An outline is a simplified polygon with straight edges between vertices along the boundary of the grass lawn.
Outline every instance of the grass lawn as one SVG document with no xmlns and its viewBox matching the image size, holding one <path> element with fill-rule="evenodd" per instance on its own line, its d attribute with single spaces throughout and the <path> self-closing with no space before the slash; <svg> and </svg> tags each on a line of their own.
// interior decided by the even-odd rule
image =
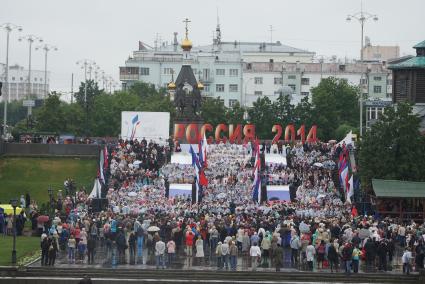
<svg viewBox="0 0 425 284">
<path fill-rule="evenodd" d="M 30 254 L 40 249 L 40 237 L 31 237 L 21 236 L 16 238 L 16 243 L 17 259 L 18 263 L 21 258 Z M 9 236 L 4 237 L 0 235 L 0 266 L 11 265 L 11 258 L 13 246 L 13 237 Z"/>
<path fill-rule="evenodd" d="M 29 192 L 31 199 L 36 200 L 39 206 L 43 203 L 48 202 L 48 189 L 50 185 L 54 191 L 63 190 L 63 184 L 65 179 L 72 177 L 76 183 L 78 188 L 85 186 L 87 191 L 91 191 L 94 179 L 97 174 L 97 161 L 93 159 L 61 158 L 14 158 L 0 158 L 0 204 L 9 202 L 11 198 L 18 198 L 23 194 Z"/>
</svg>

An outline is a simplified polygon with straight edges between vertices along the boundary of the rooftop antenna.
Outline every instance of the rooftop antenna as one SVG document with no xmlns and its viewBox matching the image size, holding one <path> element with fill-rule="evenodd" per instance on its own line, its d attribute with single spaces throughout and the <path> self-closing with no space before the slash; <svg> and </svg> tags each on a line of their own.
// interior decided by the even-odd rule
<svg viewBox="0 0 425 284">
<path fill-rule="evenodd" d="M 218 6 L 217 8 L 217 20 L 216 35 L 217 44 L 220 45 L 221 43 L 221 31 L 219 19 L 219 15 Z"/>
<path fill-rule="evenodd" d="M 272 25 L 269 26 L 270 38 L 270 51 L 272 51 L 273 37 L 273 32 L 276 30 L 274 30 Z"/>
<path fill-rule="evenodd" d="M 159 42 L 159 35 L 160 34 L 156 33 L 156 37 L 154 43 L 154 47 L 155 51 L 157 51 Z"/>
<path fill-rule="evenodd" d="M 178 41 L 177 38 L 178 33 L 176 32 L 172 33 L 174 34 L 173 44 L 174 50 L 174 52 L 177 52 Z"/>
</svg>

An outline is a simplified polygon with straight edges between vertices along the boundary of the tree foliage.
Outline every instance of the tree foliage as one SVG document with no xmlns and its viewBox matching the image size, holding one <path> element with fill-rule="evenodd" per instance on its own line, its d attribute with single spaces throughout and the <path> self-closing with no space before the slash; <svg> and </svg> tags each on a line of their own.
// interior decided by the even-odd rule
<svg viewBox="0 0 425 284">
<path fill-rule="evenodd" d="M 384 114 L 380 120 L 372 126 L 370 131 L 366 132 L 360 144 L 360 153 L 359 158 L 361 175 L 368 185 L 372 178 L 392 179 L 414 181 L 425 181 L 425 167 L 423 167 L 423 162 L 425 158 L 425 137 L 419 133 L 420 119 L 418 116 L 412 114 L 412 106 L 407 103 L 401 103 L 394 107 L 389 107 L 385 109 Z"/>
<path fill-rule="evenodd" d="M 341 124 L 353 125 L 357 125 L 359 117 L 359 90 L 357 87 L 349 85 L 346 79 L 339 79 L 332 77 L 321 80 L 318 86 L 311 89 L 312 95 L 312 103 L 314 119 L 319 128 L 318 130 L 318 134 L 321 139 L 327 141 L 327 140 L 336 138 L 336 130 Z"/>
</svg>

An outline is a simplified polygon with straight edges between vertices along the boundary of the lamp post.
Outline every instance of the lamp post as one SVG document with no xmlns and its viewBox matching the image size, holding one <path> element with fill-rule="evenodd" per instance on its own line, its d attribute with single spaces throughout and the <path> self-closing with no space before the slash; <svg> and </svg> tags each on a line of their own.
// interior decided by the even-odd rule
<svg viewBox="0 0 425 284">
<path fill-rule="evenodd" d="M 348 15 L 346 19 L 349 23 L 352 19 L 354 19 L 358 20 L 361 26 L 361 42 L 360 61 L 361 65 L 363 62 L 363 56 L 364 34 L 364 25 L 367 20 L 372 19 L 375 21 L 378 21 L 378 18 L 376 14 L 371 14 L 367 12 L 363 11 L 363 5 L 361 5 L 361 11 L 351 15 Z M 363 93 L 361 93 L 360 96 L 360 138 L 362 137 L 363 131 Z M 363 78 L 363 73 L 362 76 Z"/>
<path fill-rule="evenodd" d="M 86 111 L 86 136 L 88 136 L 88 111 L 87 92 L 87 69 L 91 70 L 93 67 L 97 64 L 92 60 L 87 59 L 83 59 L 76 62 L 77 65 L 81 65 L 81 68 L 84 69 L 84 99 Z M 91 71 L 90 72 L 90 79 L 91 77 Z"/>
<path fill-rule="evenodd" d="M 53 189 L 49 186 L 48 190 L 49 198 L 49 217 L 52 218 L 52 213 L 51 215 L 52 211 L 53 197 Z"/>
<path fill-rule="evenodd" d="M 3 138 L 6 139 L 8 138 L 6 133 L 7 129 L 7 105 L 10 100 L 9 85 L 8 81 L 9 59 L 9 44 L 10 32 L 14 30 L 18 30 L 20 32 L 22 31 L 22 27 L 11 23 L 7 23 L 0 25 L 0 28 L 2 28 L 6 30 L 7 37 L 6 50 L 6 56 L 5 77 L 5 95 L 3 99 L 4 103 L 4 109 L 3 130 Z"/>
<path fill-rule="evenodd" d="M 43 40 L 42 38 L 35 35 L 30 34 L 30 35 L 23 36 L 19 38 L 19 42 L 20 41 L 26 40 L 29 44 L 29 54 L 28 73 L 28 80 L 27 99 L 31 99 L 32 94 L 31 71 L 32 48 L 32 44 L 36 41 L 39 42 L 43 42 Z M 27 114 L 29 119 L 32 114 L 32 108 L 29 104 L 28 108 L 28 112 Z"/>
<path fill-rule="evenodd" d="M 15 265 L 17 261 L 16 250 L 16 209 L 18 205 L 18 200 L 15 198 L 10 200 L 10 203 L 13 208 L 13 241 L 12 260 L 12 265 Z"/>
<path fill-rule="evenodd" d="M 57 51 L 58 49 L 57 47 L 49 44 L 44 44 L 44 45 L 36 47 L 36 50 L 42 49 L 45 53 L 45 57 L 44 74 L 44 92 L 43 96 L 44 100 L 46 98 L 48 93 L 47 86 L 47 60 L 48 52 L 52 50 L 53 51 Z"/>
</svg>

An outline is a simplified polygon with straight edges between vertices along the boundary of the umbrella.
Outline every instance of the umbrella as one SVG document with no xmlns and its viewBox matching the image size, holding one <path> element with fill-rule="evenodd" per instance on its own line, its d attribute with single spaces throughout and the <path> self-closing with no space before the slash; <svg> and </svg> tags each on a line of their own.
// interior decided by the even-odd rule
<svg viewBox="0 0 425 284">
<path fill-rule="evenodd" d="M 132 165 L 137 166 L 143 162 L 141 161 L 137 160 L 132 163 L 134 164 Z"/>
<path fill-rule="evenodd" d="M 160 231 L 160 228 L 156 226 L 151 226 L 146 230 L 149 232 L 156 232 Z"/>
<path fill-rule="evenodd" d="M 37 220 L 38 223 L 44 223 L 48 221 L 49 220 L 49 216 L 45 215 L 42 215 L 38 217 Z"/>
<path fill-rule="evenodd" d="M 330 140 L 327 142 L 333 144 L 337 142 L 336 140 Z"/>
<path fill-rule="evenodd" d="M 223 198 L 226 198 L 226 192 L 225 194 L 224 192 L 219 194 L 218 193 L 217 198 L 221 198 L 219 199 Z"/>
<path fill-rule="evenodd" d="M 133 197 L 137 196 L 137 193 L 136 192 L 130 192 L 127 194 L 129 197 Z"/>
<path fill-rule="evenodd" d="M 313 164 L 313 165 L 317 167 L 323 167 L 323 164 L 318 162 Z"/>
<path fill-rule="evenodd" d="M 1 203 L 0 208 L 4 209 L 2 210 L 5 212 L 3 213 L 8 215 L 13 214 L 13 207 L 9 204 L 2 204 Z M 19 207 L 16 207 L 16 214 L 20 214 L 23 209 Z"/>
</svg>

